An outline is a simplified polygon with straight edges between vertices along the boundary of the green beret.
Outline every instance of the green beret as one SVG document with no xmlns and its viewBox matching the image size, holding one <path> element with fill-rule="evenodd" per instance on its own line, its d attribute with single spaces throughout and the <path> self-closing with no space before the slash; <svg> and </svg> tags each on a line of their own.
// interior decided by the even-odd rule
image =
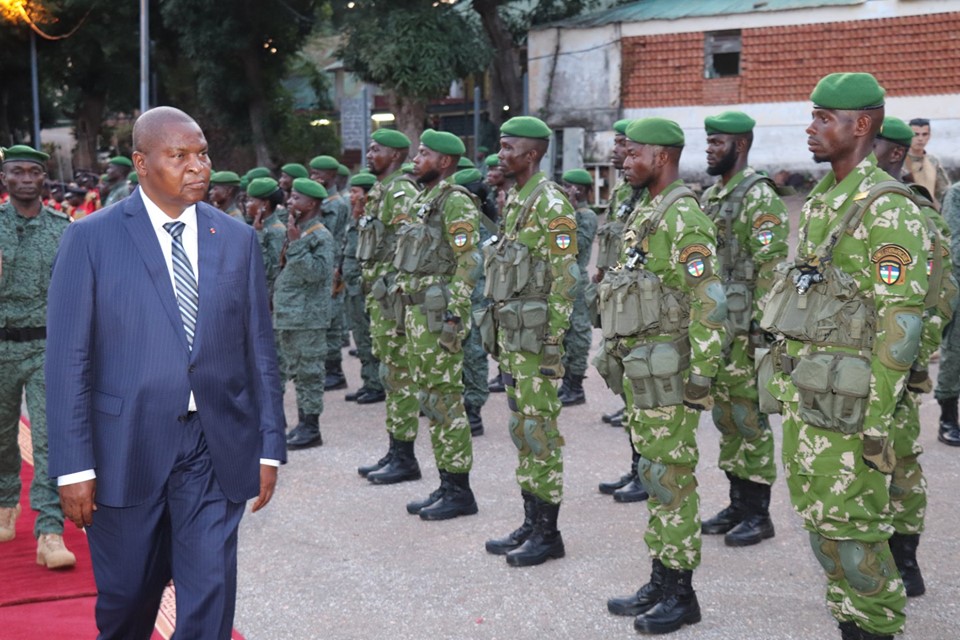
<svg viewBox="0 0 960 640">
<path fill-rule="evenodd" d="M 245 176 L 241 178 L 240 185 L 239 185 L 241 190 L 246 191 L 250 181 L 250 179 Z"/>
<path fill-rule="evenodd" d="M 590 186 L 593 182 L 592 177 L 589 172 L 581 168 L 565 171 L 562 175 L 562 180 L 574 184 Z"/>
<path fill-rule="evenodd" d="M 613 126 L 613 130 L 618 134 L 625 135 L 627 127 L 633 121 L 630 119 L 622 119 L 615 122 Z"/>
<path fill-rule="evenodd" d="M 109 159 L 108 164 L 114 164 L 125 167 L 129 168 L 133 168 L 133 163 L 129 158 L 122 156 L 116 156 Z"/>
<path fill-rule="evenodd" d="M 266 177 L 254 179 L 247 185 L 246 190 L 247 196 L 258 198 L 265 199 L 272 195 L 279 187 L 278 183 L 275 179 Z"/>
<path fill-rule="evenodd" d="M 210 181 L 211 184 L 235 185 L 240 185 L 241 179 L 239 175 L 232 171 L 218 171 L 211 174 Z"/>
<path fill-rule="evenodd" d="M 372 140 L 383 146 L 399 149 L 404 149 L 410 147 L 411 143 L 410 139 L 401 132 L 396 130 L 383 128 L 374 131 L 371 135 Z"/>
<path fill-rule="evenodd" d="M 37 163 L 43 165 L 49 159 L 49 155 L 43 152 L 34 149 L 26 145 L 15 145 L 8 148 L 4 149 L 3 153 L 4 157 L 3 162 L 24 162 L 24 161 Z"/>
<path fill-rule="evenodd" d="M 484 164 L 488 167 L 498 166 L 500 162 L 498 154 L 490 154 L 485 159 Z"/>
<path fill-rule="evenodd" d="M 868 73 L 835 73 L 823 77 L 817 84 L 810 96 L 811 101 L 818 107 L 825 109 L 852 110 L 861 110 L 877 108 L 883 106 L 885 91 L 878 83 L 875 77 Z"/>
<path fill-rule="evenodd" d="M 752 131 L 755 125 L 755 120 L 745 113 L 738 111 L 726 111 L 716 115 L 706 117 L 704 121 L 707 134 L 744 134 Z"/>
<path fill-rule="evenodd" d="M 302 194 L 315 199 L 321 200 L 327 198 L 328 194 L 325 188 L 320 184 L 308 178 L 298 178 L 293 181 L 292 189 Z"/>
<path fill-rule="evenodd" d="M 281 166 L 281 171 L 289 175 L 294 178 L 307 178 L 309 174 L 305 166 L 298 163 L 289 163 Z"/>
<path fill-rule="evenodd" d="M 500 131 L 501 137 L 517 137 L 537 139 L 549 139 L 552 133 L 549 127 L 541 120 L 535 117 L 529 116 L 517 116 L 506 121 L 501 127 Z"/>
<path fill-rule="evenodd" d="M 339 164 L 338 167 L 338 174 L 339 176 L 348 177 L 350 174 L 349 168 L 343 164 Z"/>
<path fill-rule="evenodd" d="M 453 179 L 454 183 L 461 186 L 473 183 L 482 180 L 483 177 L 479 170 L 475 168 L 467 168 L 459 171 L 453 174 Z"/>
<path fill-rule="evenodd" d="M 320 170 L 338 170 L 340 164 L 338 160 L 328 155 L 322 155 L 313 158 L 309 164 L 311 169 Z"/>
<path fill-rule="evenodd" d="M 635 120 L 630 123 L 626 130 L 626 135 L 631 141 L 642 144 L 682 147 L 685 142 L 684 133 L 676 122 L 660 117 L 649 117 Z"/>
<path fill-rule="evenodd" d="M 376 182 L 376 176 L 368 172 L 360 172 L 349 179 L 349 186 L 354 187 L 372 187 Z"/>
<path fill-rule="evenodd" d="M 465 153 L 465 147 L 462 141 L 458 137 L 451 133 L 443 131 L 437 131 L 428 128 L 421 134 L 420 139 L 421 144 L 436 152 L 448 155 L 461 155 Z"/>
<path fill-rule="evenodd" d="M 457 163 L 457 167 L 461 169 L 466 169 L 475 168 L 474 163 L 470 159 L 465 156 L 462 156 Z"/>
<path fill-rule="evenodd" d="M 249 170 L 245 175 L 248 180 L 252 180 L 256 178 L 265 177 L 272 177 L 272 172 L 268 168 L 264 167 L 257 167 Z"/>
<path fill-rule="evenodd" d="M 406 162 L 401 165 L 401 172 L 410 174 L 414 172 L 415 166 L 413 162 Z"/>
<path fill-rule="evenodd" d="M 127 177 L 127 181 L 132 183 L 135 184 L 139 184 L 139 180 L 138 175 L 134 170 L 134 172 L 130 172 Z"/>
<path fill-rule="evenodd" d="M 886 139 L 901 145 L 909 147 L 912 143 L 914 133 L 911 127 L 901 119 L 891 116 L 885 116 L 878 137 Z"/>
</svg>

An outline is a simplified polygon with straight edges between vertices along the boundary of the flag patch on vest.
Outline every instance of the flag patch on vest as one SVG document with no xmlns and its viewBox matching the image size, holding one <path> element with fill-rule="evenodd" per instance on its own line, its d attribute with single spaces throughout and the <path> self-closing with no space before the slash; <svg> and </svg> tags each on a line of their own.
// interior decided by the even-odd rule
<svg viewBox="0 0 960 640">
<path fill-rule="evenodd" d="M 692 277 L 698 278 L 702 276 L 705 270 L 705 266 L 702 258 L 698 257 L 688 261 L 686 264 L 687 271 Z"/>
<path fill-rule="evenodd" d="M 564 233 L 557 233 L 555 238 L 555 242 L 558 248 L 562 250 L 566 250 L 570 246 L 571 242 L 571 238 L 570 234 Z"/>
<path fill-rule="evenodd" d="M 452 223 L 447 229 L 453 239 L 454 246 L 459 249 L 462 249 L 470 246 L 470 239 L 474 229 L 473 225 L 467 222 L 460 222 Z"/>
<path fill-rule="evenodd" d="M 909 252 L 901 246 L 893 244 L 888 244 L 880 247 L 873 255 L 870 260 L 877 265 L 877 278 L 886 285 L 897 285 L 904 283 L 905 267 L 913 262 Z"/>
<path fill-rule="evenodd" d="M 769 245 L 772 241 L 773 237 L 773 232 L 767 229 L 763 229 L 757 233 L 756 237 L 761 244 L 765 246 Z"/>
</svg>

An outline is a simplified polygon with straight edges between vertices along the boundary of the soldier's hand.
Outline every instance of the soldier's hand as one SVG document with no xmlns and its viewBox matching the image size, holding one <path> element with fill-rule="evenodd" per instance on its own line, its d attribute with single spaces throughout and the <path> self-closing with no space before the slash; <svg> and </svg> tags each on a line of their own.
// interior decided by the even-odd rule
<svg viewBox="0 0 960 640">
<path fill-rule="evenodd" d="M 866 465 L 880 472 L 888 475 L 893 473 L 896 462 L 896 458 L 892 444 L 888 438 L 884 437 L 877 437 L 864 435 L 862 439 L 863 443 L 863 452 L 862 456 Z"/>
<path fill-rule="evenodd" d="M 293 241 L 298 240 L 301 236 L 300 229 L 296 226 L 296 221 L 293 215 L 291 214 L 288 220 L 287 229 L 287 237 L 289 241 Z"/>
<path fill-rule="evenodd" d="M 557 340 L 546 342 L 543 348 L 539 370 L 540 374 L 548 378 L 555 379 L 563 378 L 565 373 L 565 369 L 562 363 L 562 347 Z"/>
<path fill-rule="evenodd" d="M 710 393 L 712 384 L 712 380 L 706 377 L 691 373 L 684 385 L 683 404 L 689 408 L 699 411 L 707 411 L 712 410 L 714 403 L 714 399 Z"/>
<path fill-rule="evenodd" d="M 927 370 L 916 370 L 911 368 L 906 384 L 908 391 L 919 394 L 930 393 L 933 389 L 933 384 L 931 379 Z"/>
<path fill-rule="evenodd" d="M 93 512 L 98 509 L 95 503 L 96 479 L 60 486 L 59 491 L 61 508 L 65 518 L 71 521 L 79 528 L 91 526 L 93 522 Z"/>
<path fill-rule="evenodd" d="M 450 353 L 458 353 L 462 350 L 461 325 L 459 319 L 455 320 L 446 320 L 443 324 L 438 341 L 441 348 Z"/>
</svg>

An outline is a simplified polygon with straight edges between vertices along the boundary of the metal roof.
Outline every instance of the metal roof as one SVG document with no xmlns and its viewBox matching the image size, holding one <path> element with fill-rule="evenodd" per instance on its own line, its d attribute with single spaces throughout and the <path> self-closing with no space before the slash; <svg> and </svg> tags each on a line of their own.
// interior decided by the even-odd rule
<svg viewBox="0 0 960 640">
<path fill-rule="evenodd" d="M 566 19 L 540 27 L 541 29 L 561 27 L 574 28 L 590 28 L 616 23 L 637 22 L 655 20 L 676 20 L 686 18 L 751 13 L 809 9 L 827 6 L 846 6 L 862 4 L 868 0 L 685 0 L 641 0 L 635 2 Z"/>
</svg>

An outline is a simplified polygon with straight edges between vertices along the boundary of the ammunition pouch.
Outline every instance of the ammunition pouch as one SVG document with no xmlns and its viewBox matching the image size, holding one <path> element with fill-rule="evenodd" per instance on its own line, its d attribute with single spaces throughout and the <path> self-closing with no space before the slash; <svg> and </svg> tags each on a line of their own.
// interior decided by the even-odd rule
<svg viewBox="0 0 960 640">
<path fill-rule="evenodd" d="M 389 321 L 399 323 L 403 323 L 403 303 L 400 290 L 396 284 L 396 273 L 389 273 L 375 279 L 371 284 L 370 293 L 371 297 L 379 304 L 382 318 Z"/>
<path fill-rule="evenodd" d="M 684 395 L 684 373 L 689 366 L 690 360 L 690 347 L 689 340 L 686 335 L 669 342 L 650 342 L 633 347 L 621 359 L 624 374 L 631 384 L 634 406 L 640 409 L 652 409 L 660 407 L 682 405 Z"/>
<path fill-rule="evenodd" d="M 356 258 L 361 261 L 376 261 L 381 262 L 385 260 L 389 254 L 388 247 L 388 235 L 386 227 L 380 220 L 373 218 L 366 218 L 365 222 L 358 226 L 358 240 Z"/>
<path fill-rule="evenodd" d="M 435 221 L 436 216 L 431 216 L 421 223 L 404 224 L 397 230 L 395 252 L 393 259 L 393 266 L 402 272 L 419 275 L 452 275 L 456 269 L 456 258 L 448 243 L 444 241 L 442 228 Z"/>
<path fill-rule="evenodd" d="M 421 292 L 411 295 L 404 294 L 402 298 L 405 305 L 417 304 L 425 317 L 428 331 L 432 333 L 437 333 L 441 331 L 445 322 L 445 313 L 448 308 L 450 295 L 446 287 L 440 284 L 433 284 Z"/>
<path fill-rule="evenodd" d="M 598 301 L 603 336 L 608 339 L 619 337 L 683 333 L 689 325 L 690 307 L 689 296 L 676 290 L 663 286 L 658 276 L 644 269 L 621 269 L 608 272 L 599 286 Z"/>
<path fill-rule="evenodd" d="M 495 313 L 503 350 L 507 352 L 523 352 L 540 353 L 543 346 L 543 341 L 546 334 L 549 316 L 549 308 L 546 300 L 534 299 L 516 299 L 497 304 Z"/>
<path fill-rule="evenodd" d="M 779 414 L 783 410 L 780 400 L 773 396 L 768 389 L 768 386 L 775 376 L 777 369 L 777 361 L 779 349 L 773 346 L 769 348 L 758 348 L 755 352 L 755 357 L 754 361 L 757 380 L 759 410 L 764 414 Z"/>
<path fill-rule="evenodd" d="M 753 288 L 748 283 L 742 282 L 723 283 L 727 304 L 727 318 L 724 324 L 729 337 L 749 334 L 753 317 Z"/>
<path fill-rule="evenodd" d="M 594 328 L 600 328 L 599 297 L 598 284 L 588 279 L 583 287 L 583 294 L 588 316 L 590 320 L 591 324 Z"/>
<path fill-rule="evenodd" d="M 497 325 L 495 309 L 494 305 L 488 305 L 472 311 L 473 323 L 473 329 L 479 332 L 481 344 L 484 350 L 495 358 L 499 358 L 499 349 L 497 339 Z"/>
<path fill-rule="evenodd" d="M 604 380 L 610 390 L 617 395 L 622 395 L 624 391 L 623 385 L 624 379 L 624 370 L 620 359 L 610 351 L 616 348 L 616 342 L 605 341 L 593 360 L 593 364 L 599 374 Z"/>
<path fill-rule="evenodd" d="M 816 352 L 799 357 L 790 375 L 799 393 L 799 416 L 805 423 L 827 430 L 850 434 L 861 432 L 867 406 L 871 377 L 870 357 L 834 352 Z"/>
<path fill-rule="evenodd" d="M 622 249 L 623 236 L 625 229 L 625 222 L 621 220 L 614 220 L 601 225 L 596 231 L 597 245 L 597 254 L 596 265 L 598 269 L 608 270 L 616 267 L 620 261 Z"/>
<path fill-rule="evenodd" d="M 484 296 L 500 302 L 519 297 L 541 295 L 545 296 L 550 290 L 552 277 L 548 273 L 549 268 L 547 262 L 533 259 L 527 246 L 517 241 L 505 240 L 500 243 L 484 248 L 484 267 L 485 277 Z"/>
</svg>

